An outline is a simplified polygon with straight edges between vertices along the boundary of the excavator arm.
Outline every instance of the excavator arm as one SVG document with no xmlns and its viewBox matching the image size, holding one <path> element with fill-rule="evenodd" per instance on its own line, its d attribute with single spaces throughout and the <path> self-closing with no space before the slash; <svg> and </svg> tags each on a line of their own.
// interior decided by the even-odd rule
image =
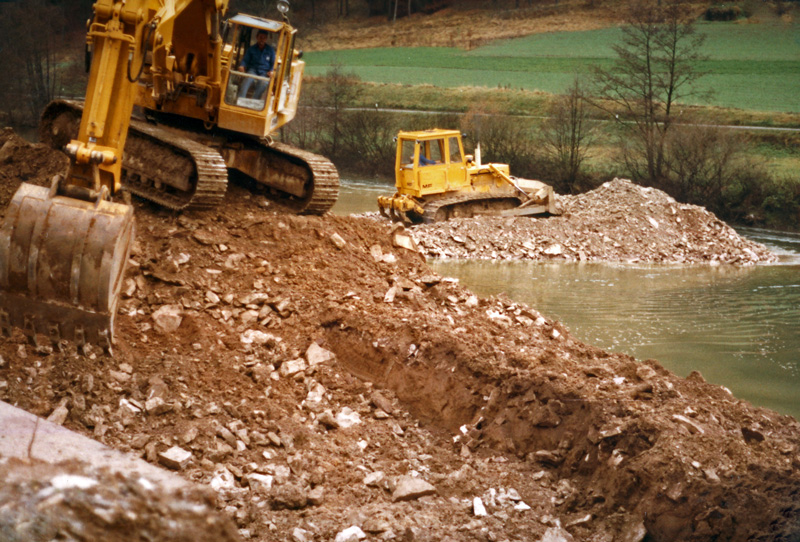
<svg viewBox="0 0 800 542">
<path fill-rule="evenodd" d="M 122 157 L 135 98 L 143 88 L 139 81 L 146 58 L 152 56 L 152 83 L 146 87 L 156 102 L 162 100 L 171 71 L 169 51 L 175 18 L 189 7 L 205 15 L 207 26 L 219 23 L 219 14 L 227 8 L 227 0 L 96 0 L 87 37 L 92 53 L 86 97 L 77 139 L 73 139 L 63 148 L 71 160 L 65 176 L 56 176 L 50 188 L 23 183 L 13 197 L 0 230 L 0 332 L 7 336 L 18 327 L 36 344 L 43 334 L 55 345 L 61 346 L 64 339 L 80 343 L 93 342 L 109 350 L 113 341 L 114 318 L 126 263 L 134 235 L 133 211 L 129 205 L 112 202 L 111 197 L 121 189 Z"/>
</svg>

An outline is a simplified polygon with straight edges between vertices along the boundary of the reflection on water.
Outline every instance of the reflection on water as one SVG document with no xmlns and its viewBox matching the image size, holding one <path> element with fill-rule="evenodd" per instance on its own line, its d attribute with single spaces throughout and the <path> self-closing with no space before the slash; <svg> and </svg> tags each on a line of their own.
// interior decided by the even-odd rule
<svg viewBox="0 0 800 542">
<path fill-rule="evenodd" d="M 528 304 L 550 317 L 562 321 L 580 339 L 608 350 L 627 353 L 641 360 L 653 358 L 683 377 L 693 370 L 699 370 L 708 381 L 726 386 L 737 396 L 800 419 L 800 235 L 747 228 L 740 233 L 768 246 L 781 257 L 778 265 L 738 268 L 726 266 L 642 266 L 595 264 L 568 264 L 465 262 L 432 262 L 433 267 L 441 274 L 459 278 L 464 286 L 484 296 L 504 292 L 511 298 Z M 390 184 L 345 182 L 334 213 L 345 214 L 377 210 L 376 196 L 394 192 Z"/>
</svg>

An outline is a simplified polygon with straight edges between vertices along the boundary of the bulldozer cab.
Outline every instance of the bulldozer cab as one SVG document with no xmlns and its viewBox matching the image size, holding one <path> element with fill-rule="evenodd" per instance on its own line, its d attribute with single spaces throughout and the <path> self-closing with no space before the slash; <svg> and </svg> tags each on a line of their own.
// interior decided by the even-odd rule
<svg viewBox="0 0 800 542">
<path fill-rule="evenodd" d="M 219 127 L 262 137 L 266 137 L 295 116 L 304 64 L 294 50 L 296 30 L 286 23 L 245 15 L 238 15 L 228 21 L 222 34 L 227 60 L 223 67 L 222 82 L 224 94 L 219 113 Z"/>
<path fill-rule="evenodd" d="M 399 193 L 417 197 L 459 189 L 468 183 L 466 172 L 467 165 L 464 155 L 461 134 L 455 130 L 446 130 L 435 129 L 415 132 L 399 132 L 397 139 L 396 186 Z"/>
</svg>

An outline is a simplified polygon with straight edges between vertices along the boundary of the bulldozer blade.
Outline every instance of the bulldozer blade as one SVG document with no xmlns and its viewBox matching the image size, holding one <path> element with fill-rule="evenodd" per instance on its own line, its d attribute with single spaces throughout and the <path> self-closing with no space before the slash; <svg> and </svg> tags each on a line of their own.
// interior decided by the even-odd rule
<svg viewBox="0 0 800 542">
<path fill-rule="evenodd" d="M 91 201 L 56 195 L 57 190 L 23 183 L 13 197 L 0 230 L 0 332 L 9 337 L 13 327 L 19 328 L 38 345 L 38 335 L 45 335 L 56 346 L 63 340 L 73 341 L 80 345 L 93 342 L 108 351 L 113 343 L 114 320 L 124 271 L 133 238 L 134 223 L 132 206 L 102 200 Z"/>
</svg>

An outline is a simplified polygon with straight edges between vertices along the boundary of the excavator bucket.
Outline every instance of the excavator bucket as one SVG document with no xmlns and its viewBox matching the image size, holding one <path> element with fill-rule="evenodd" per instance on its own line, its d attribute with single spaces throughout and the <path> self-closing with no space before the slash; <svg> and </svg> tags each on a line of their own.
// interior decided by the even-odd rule
<svg viewBox="0 0 800 542">
<path fill-rule="evenodd" d="M 114 319 L 125 266 L 133 238 L 134 223 L 132 206 L 107 201 L 99 195 L 95 201 L 57 195 L 57 182 L 50 188 L 23 183 L 13 197 L 0 230 L 0 331 L 8 337 L 13 327 L 19 328 L 38 346 L 38 335 L 45 335 L 56 346 L 60 347 L 63 339 L 73 341 L 80 346 L 88 342 L 98 345 L 109 351 L 113 342 Z"/>
</svg>

